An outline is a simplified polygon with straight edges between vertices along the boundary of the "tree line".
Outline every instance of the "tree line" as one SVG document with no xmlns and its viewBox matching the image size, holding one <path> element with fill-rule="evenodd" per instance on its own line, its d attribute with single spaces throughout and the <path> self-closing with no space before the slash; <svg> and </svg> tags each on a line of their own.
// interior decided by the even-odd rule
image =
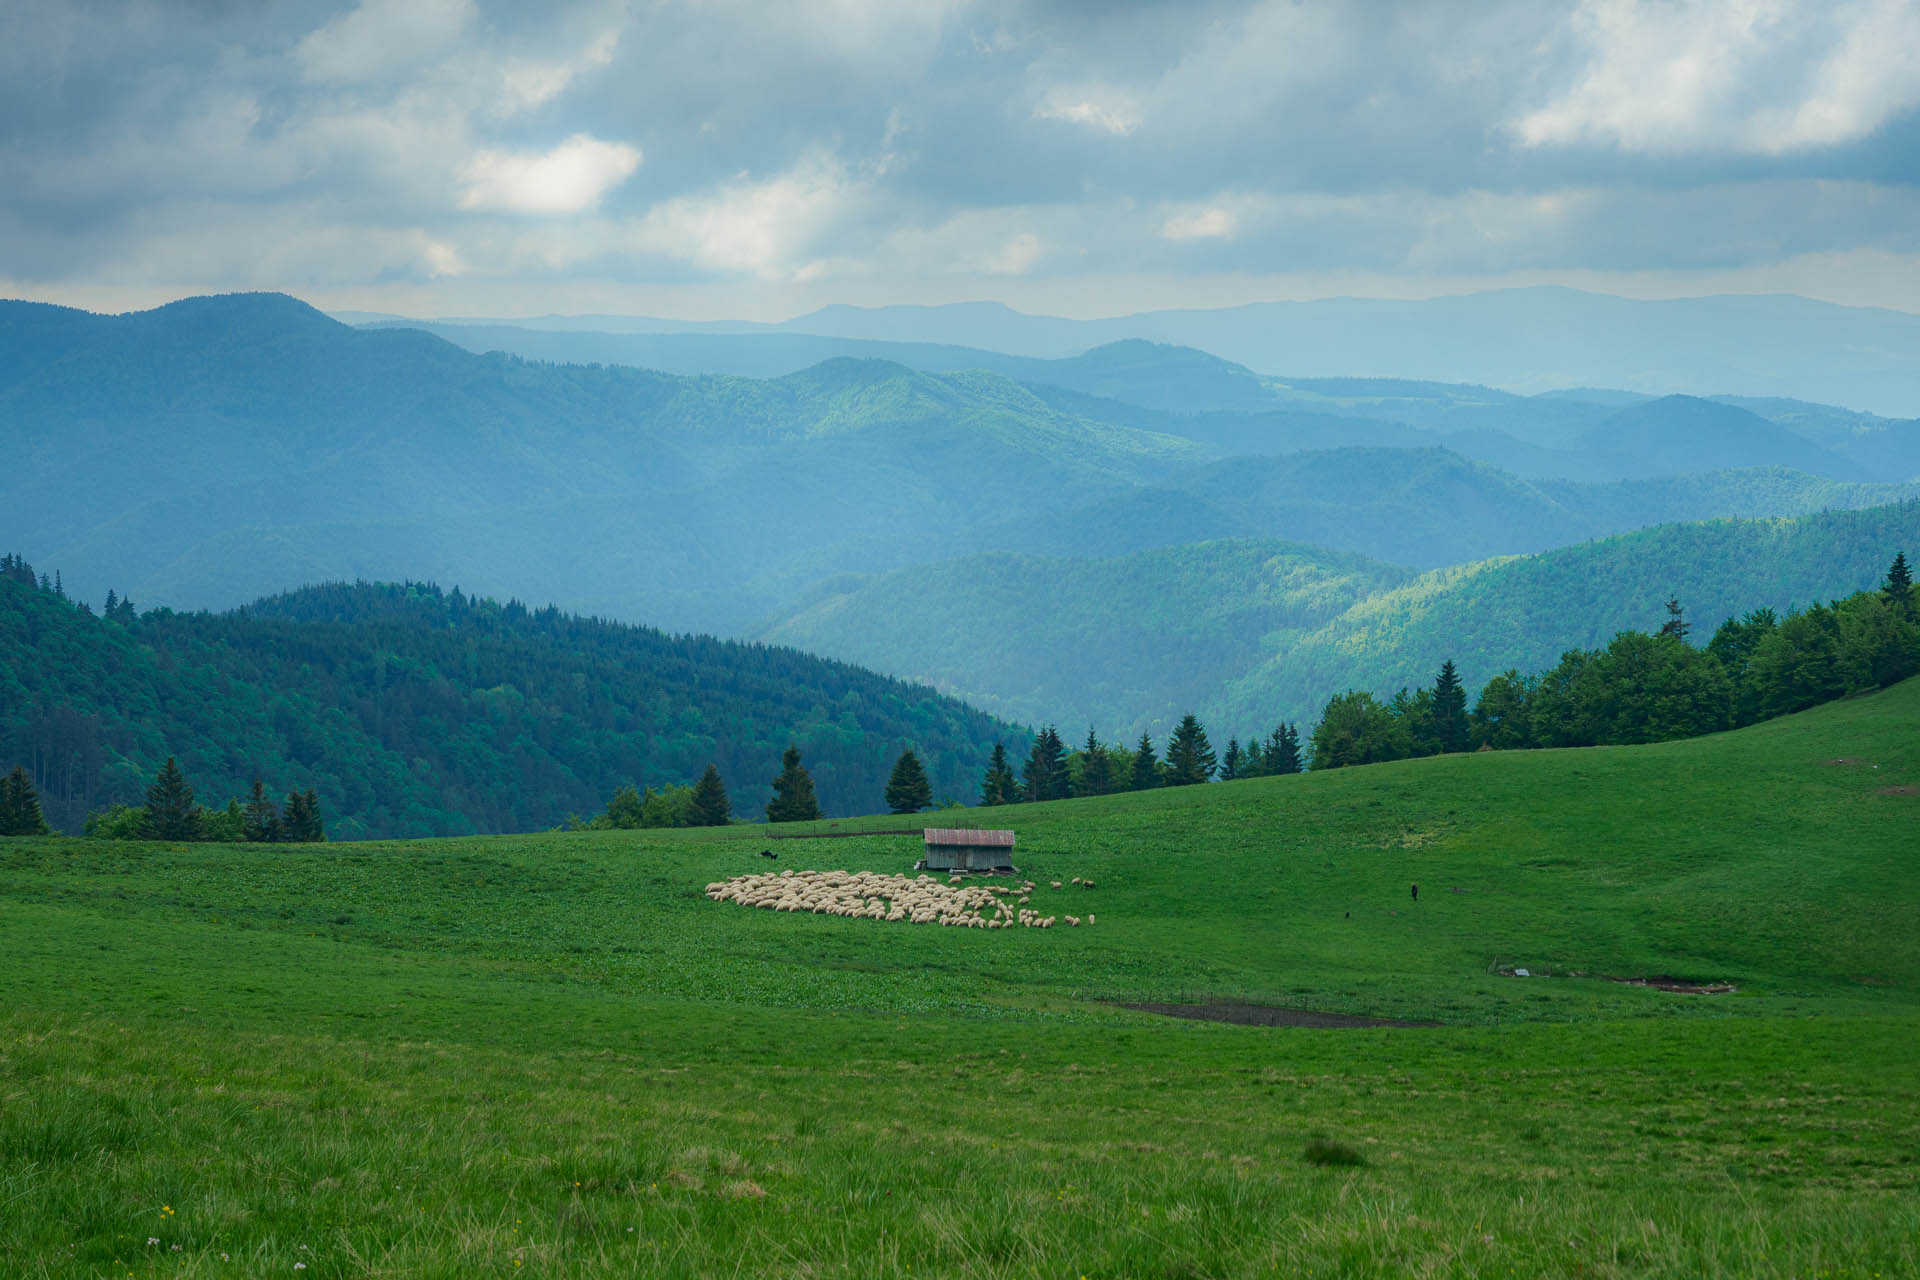
<svg viewBox="0 0 1920 1280">
<path fill-rule="evenodd" d="M 1166 741 L 1164 760 L 1146 732 L 1131 750 L 1103 745 L 1091 729 L 1084 746 L 1068 751 L 1054 726 L 1042 727 L 1017 775 L 1003 744 L 997 744 L 981 782 L 980 805 L 991 806 L 1289 773 L 1472 750 L 1650 743 L 1721 731 L 1894 683 L 1920 672 L 1920 633 L 1910 567 L 1898 552 L 1880 589 L 1777 616 L 1764 607 L 1725 621 L 1703 649 L 1687 642 L 1692 628 L 1678 599 L 1668 600 L 1666 621 L 1653 633 L 1622 631 L 1603 649 L 1568 651 L 1552 670 L 1527 677 L 1512 669 L 1490 679 L 1471 704 L 1454 662 L 1445 660 L 1430 687 L 1402 689 L 1384 702 L 1368 691 L 1349 690 L 1331 698 L 1304 744 L 1295 725 L 1284 723 L 1244 747 L 1235 737 L 1217 758 L 1198 717 L 1187 713 Z"/>
<path fill-rule="evenodd" d="M 1237 738 L 1230 738 L 1224 753 L 1216 753 L 1205 729 L 1194 713 L 1186 714 L 1168 737 L 1163 760 L 1147 731 L 1131 749 L 1103 744 L 1091 728 L 1084 744 L 1069 750 L 1052 724 L 1040 729 L 1017 776 L 1003 744 L 997 742 L 981 782 L 980 805 L 993 806 L 1200 784 L 1217 777 L 1222 781 L 1301 772 L 1304 766 L 1301 737 L 1295 724 L 1282 722 L 1263 739 L 1255 738 L 1243 746 Z"/>
<path fill-rule="evenodd" d="M 699 780 L 690 786 L 647 787 L 642 791 L 629 784 L 618 789 L 602 813 L 587 821 L 571 817 L 562 829 L 587 830 L 722 826 L 731 821 L 731 807 L 723 780 L 716 765 L 710 762 Z M 772 797 L 766 806 L 766 820 L 771 823 L 818 820 L 822 815 L 811 774 L 802 762 L 801 748 L 790 743 L 783 754 L 781 772 L 771 780 Z M 896 758 L 884 792 L 889 811 L 905 815 L 933 805 L 930 782 L 916 753 L 908 747 Z"/>
<path fill-rule="evenodd" d="M 212 809 L 198 804 L 192 787 L 175 759 L 170 756 L 148 789 L 143 806 L 116 804 L 88 816 L 83 833 L 93 838 L 185 842 L 322 842 L 326 839 L 318 795 L 313 789 L 289 792 L 281 806 L 268 797 L 263 780 L 256 779 L 245 802 L 232 797 L 224 808 Z M 0 783 L 0 836 L 51 834 L 42 812 L 37 791 L 24 767 L 15 767 Z"/>
<path fill-rule="evenodd" d="M 1431 688 L 1401 690 L 1385 703 L 1366 692 L 1351 690 L 1331 698 L 1310 739 L 1312 766 L 1321 769 L 1467 750 L 1642 744 L 1696 736 L 1736 728 L 1898 682 L 1920 672 L 1920 624 L 1908 562 L 1900 552 L 1890 565 L 1881 588 L 1779 616 L 1764 607 L 1723 622 L 1703 648 L 1688 642 L 1692 628 L 1678 599 L 1668 601 L 1666 620 L 1653 632 L 1623 631 L 1603 648 L 1568 651 L 1551 670 L 1527 676 L 1512 668 L 1488 680 L 1470 709 L 1452 662 L 1444 663 Z"/>
</svg>

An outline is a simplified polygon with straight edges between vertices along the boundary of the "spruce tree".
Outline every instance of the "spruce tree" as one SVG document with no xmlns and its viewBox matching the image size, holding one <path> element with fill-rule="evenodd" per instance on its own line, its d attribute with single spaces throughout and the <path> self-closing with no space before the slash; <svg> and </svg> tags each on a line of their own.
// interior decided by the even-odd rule
<svg viewBox="0 0 1920 1280">
<path fill-rule="evenodd" d="M 1275 732 L 1278 739 L 1276 758 L 1273 772 L 1280 774 L 1297 774 L 1302 772 L 1303 763 L 1301 751 L 1300 737 L 1296 726 L 1291 723 L 1285 723 Z"/>
<path fill-rule="evenodd" d="M 1112 762 L 1105 748 L 1097 739 L 1091 727 L 1083 751 L 1083 758 L 1078 793 L 1082 795 L 1105 795 L 1113 790 Z"/>
<path fill-rule="evenodd" d="M 50 829 L 46 823 L 32 781 L 23 767 L 15 767 L 4 779 L 0 779 L 0 836 L 25 836 L 50 834 Z"/>
<path fill-rule="evenodd" d="M 931 806 L 933 802 L 929 781 L 924 770 L 915 753 L 909 747 L 902 752 L 892 769 L 884 794 L 890 812 L 897 814 L 910 814 Z"/>
<path fill-rule="evenodd" d="M 1017 781 L 1011 769 L 1003 744 L 996 742 L 987 770 L 982 780 L 981 805 L 987 807 L 1003 805 L 1016 802 L 1019 798 Z"/>
<path fill-rule="evenodd" d="M 1130 780 L 1130 790 L 1137 791 L 1156 788 L 1162 785 L 1162 778 L 1151 737 L 1144 730 L 1135 750 Z"/>
<path fill-rule="evenodd" d="M 242 832 L 243 839 L 248 842 L 274 842 L 284 838 L 278 809 L 265 793 L 263 780 L 255 778 L 243 811 Z"/>
<path fill-rule="evenodd" d="M 195 802 L 193 791 L 173 757 L 169 757 L 165 765 L 148 791 L 142 822 L 143 832 L 148 839 L 175 841 L 195 841 L 204 837 L 204 820 Z"/>
<path fill-rule="evenodd" d="M 1064 745 L 1054 727 L 1048 724 L 1037 735 L 1023 771 L 1023 794 L 1026 801 L 1035 802 L 1066 798 L 1071 792 Z"/>
<path fill-rule="evenodd" d="M 769 823 L 818 820 L 821 815 L 810 774 L 801 763 L 801 753 L 797 745 L 790 744 L 783 755 L 781 773 L 772 781 L 773 795 L 766 806 L 766 818 Z"/>
<path fill-rule="evenodd" d="M 299 843 L 319 843 L 325 840 L 317 795 L 313 788 L 303 792 L 289 792 L 284 804 L 280 822 L 283 841 Z"/>
<path fill-rule="evenodd" d="M 1471 742 L 1466 693 L 1453 662 L 1449 659 L 1443 663 L 1435 683 L 1430 710 L 1434 737 L 1441 753 L 1466 751 Z"/>
<path fill-rule="evenodd" d="M 689 826 L 726 826 L 730 818 L 730 802 L 716 764 L 710 762 L 694 787 L 689 810 Z"/>
<path fill-rule="evenodd" d="M 1231 737 L 1226 752 L 1222 758 L 1219 776 L 1221 781 L 1230 781 L 1242 776 L 1243 760 L 1241 747 L 1236 737 Z"/>
<path fill-rule="evenodd" d="M 1215 771 L 1216 759 L 1202 726 L 1193 713 L 1187 713 L 1171 735 L 1167 749 L 1167 784 L 1171 786 L 1192 785 L 1207 782 Z"/>
<path fill-rule="evenodd" d="M 1684 611 L 1677 598 L 1670 598 L 1665 607 L 1668 615 L 1667 621 L 1661 626 L 1657 634 L 1664 637 L 1669 637 L 1683 641 L 1691 628 L 1684 618 Z"/>
<path fill-rule="evenodd" d="M 1912 602 L 1912 582 L 1911 573 L 1903 552 L 1897 552 L 1888 570 L 1882 591 L 1883 597 L 1890 606 L 1901 609 L 1911 608 Z"/>
</svg>

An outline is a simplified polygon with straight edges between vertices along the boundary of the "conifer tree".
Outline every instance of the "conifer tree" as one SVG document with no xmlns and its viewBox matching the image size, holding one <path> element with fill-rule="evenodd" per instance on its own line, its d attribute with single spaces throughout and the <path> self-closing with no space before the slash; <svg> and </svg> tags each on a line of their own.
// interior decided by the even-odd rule
<svg viewBox="0 0 1920 1280">
<path fill-rule="evenodd" d="M 1293 723 L 1283 723 L 1274 733 L 1269 743 L 1271 753 L 1270 772 L 1277 774 L 1296 774 L 1302 772 L 1302 761 L 1299 732 Z"/>
<path fill-rule="evenodd" d="M 1657 634 L 1664 637 L 1669 637 L 1683 641 L 1691 628 L 1684 618 L 1684 611 L 1677 598 L 1670 598 L 1665 607 L 1668 615 L 1667 621 L 1661 626 Z"/>
<path fill-rule="evenodd" d="M 1228 748 L 1222 758 L 1219 776 L 1221 781 L 1230 781 L 1242 776 L 1242 750 L 1236 737 L 1230 737 Z"/>
<path fill-rule="evenodd" d="M 1082 795 L 1105 795 L 1113 790 L 1112 762 L 1104 745 L 1100 743 L 1090 727 L 1083 753 L 1083 758 L 1078 793 Z"/>
<path fill-rule="evenodd" d="M 909 747 L 902 752 L 892 769 L 884 794 L 890 812 L 897 814 L 910 814 L 931 806 L 933 802 L 929 781 L 924 770 L 915 753 Z"/>
<path fill-rule="evenodd" d="M 1034 802 L 1065 798 L 1071 794 L 1065 748 L 1055 728 L 1048 724 L 1037 734 L 1027 762 L 1023 770 L 1023 794 L 1026 801 Z"/>
<path fill-rule="evenodd" d="M 242 836 L 246 842 L 274 842 L 284 838 L 278 809 L 265 792 L 263 780 L 255 778 L 243 811 Z"/>
<path fill-rule="evenodd" d="M 1912 580 L 1911 573 L 1903 552 L 1897 552 L 1888 570 L 1882 592 L 1883 597 L 1890 606 L 1902 609 L 1910 608 L 1912 604 Z"/>
<path fill-rule="evenodd" d="M 320 805 L 316 790 L 310 787 L 303 795 L 305 824 L 301 838 L 307 842 L 318 843 L 326 840 Z"/>
<path fill-rule="evenodd" d="M 319 843 L 325 840 L 317 795 L 310 787 L 306 792 L 289 792 L 283 807 L 280 822 L 283 841 L 298 843 Z"/>
<path fill-rule="evenodd" d="M 44 835 L 51 832 L 44 819 L 36 791 L 24 767 L 15 767 L 4 779 L 0 779 L 0 836 Z"/>
<path fill-rule="evenodd" d="M 790 744 L 783 754 L 782 771 L 772 782 L 773 794 L 766 808 L 767 822 L 813 821 L 822 816 L 815 794 L 813 780 L 801 762 L 801 753 L 797 745 Z"/>
<path fill-rule="evenodd" d="M 1215 769 L 1216 757 L 1196 716 L 1190 712 L 1185 715 L 1170 737 L 1167 749 L 1167 784 L 1171 786 L 1193 785 L 1209 781 Z"/>
<path fill-rule="evenodd" d="M 117 597 L 115 591 L 110 588 L 107 593 L 103 608 L 103 617 L 110 619 L 115 619 L 117 610 Z"/>
<path fill-rule="evenodd" d="M 1017 781 L 1011 769 L 1003 744 L 996 742 L 990 761 L 982 782 L 981 805 L 989 807 L 1014 803 L 1019 799 Z"/>
<path fill-rule="evenodd" d="M 1129 789 L 1136 791 L 1156 788 L 1162 785 L 1162 778 L 1153 743 L 1149 734 L 1144 730 L 1135 749 Z"/>
<path fill-rule="evenodd" d="M 204 837 L 204 819 L 196 805 L 193 791 L 173 757 L 169 757 L 165 765 L 148 791 L 142 822 L 143 832 L 149 840 L 194 841 Z"/>
<path fill-rule="evenodd" d="M 689 826 L 726 826 L 730 818 L 730 802 L 716 764 L 710 762 L 694 786 L 689 809 Z"/>
<path fill-rule="evenodd" d="M 1452 660 L 1448 659 L 1443 663 L 1434 686 L 1430 712 L 1435 739 L 1441 753 L 1466 751 L 1471 741 L 1466 692 Z"/>
</svg>

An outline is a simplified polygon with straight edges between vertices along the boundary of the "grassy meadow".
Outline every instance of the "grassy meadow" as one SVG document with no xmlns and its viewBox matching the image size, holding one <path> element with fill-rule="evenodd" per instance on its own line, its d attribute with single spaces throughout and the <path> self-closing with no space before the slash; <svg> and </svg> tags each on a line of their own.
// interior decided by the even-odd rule
<svg viewBox="0 0 1920 1280">
<path fill-rule="evenodd" d="M 779 868 L 909 869 L 919 849 L 900 818 L 850 819 L 774 842 L 765 828 L 579 833 L 316 847 L 119 844 L 55 838 L 0 841 L 0 1275 L 1594 1276 L 1887 1276 L 1920 1272 L 1920 681 L 1890 690 L 1718 737 L 1650 747 L 1475 755 L 921 819 L 1014 826 L 1037 908 L 1098 916 L 1092 927 L 987 932 L 750 910 L 703 897 L 706 882 Z M 1237 1026 L 1140 1014 L 1112 1003 L 1207 997 L 1439 1024 L 1342 1030 Z M 1608 980 L 1659 975 L 1733 984 L 1731 994 L 1675 993 Z"/>
</svg>

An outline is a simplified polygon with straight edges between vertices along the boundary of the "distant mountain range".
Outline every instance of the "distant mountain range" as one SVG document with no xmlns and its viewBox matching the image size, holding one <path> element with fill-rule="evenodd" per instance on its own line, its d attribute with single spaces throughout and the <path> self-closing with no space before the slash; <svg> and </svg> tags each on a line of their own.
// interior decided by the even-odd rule
<svg viewBox="0 0 1920 1280">
<path fill-rule="evenodd" d="M 1618 479 L 1747 466 L 1787 466 L 1841 481 L 1920 479 L 1920 422 L 1883 418 L 1830 406 L 1761 397 L 1653 397 L 1631 392 L 1584 389 L 1523 396 L 1472 385 L 1379 378 L 1268 377 L 1199 350 L 1133 339 L 1116 341 L 1068 358 L 1042 359 L 956 346 L 793 334 L 625 334 L 524 328 L 494 323 L 382 323 L 373 327 L 418 327 L 477 353 L 498 352 L 557 363 L 601 363 L 687 374 L 723 373 L 773 379 L 834 358 L 883 360 L 925 372 L 987 371 L 1024 384 L 1050 407 L 1068 414 L 1196 440 L 1230 454 L 1267 454 L 1352 445 L 1444 447 L 1532 478 Z"/>
<path fill-rule="evenodd" d="M 973 348 L 1015 356 L 1061 358 L 1127 338 L 1195 348 L 1266 374 L 1302 377 L 1378 377 L 1483 384 L 1527 395 L 1569 387 L 1614 387 L 1651 396 L 1737 394 L 1832 402 L 1903 419 L 1920 413 L 1920 314 L 1828 304 L 1790 295 L 1727 296 L 1641 301 L 1550 286 L 1416 300 L 1338 298 L 1203 310 L 1168 310 L 1091 321 L 1028 315 L 989 301 L 930 307 L 831 307 L 775 325 L 596 316 L 532 318 L 510 322 L 514 328 L 558 335 L 592 333 L 671 338 L 637 361 L 605 353 L 589 358 L 694 371 L 675 359 L 715 359 L 718 348 L 678 339 L 751 336 L 762 339 L 752 358 L 766 363 L 733 371 L 767 376 L 851 350 L 819 344 L 824 340 Z M 575 360 L 556 345 L 540 358 Z M 399 319 L 342 313 L 357 322 Z M 887 356 L 920 367 L 910 355 L 895 351 Z"/>
<path fill-rule="evenodd" d="M 0 542 L 63 572 L 70 591 L 96 601 L 109 589 L 178 609 L 228 608 L 303 582 L 416 579 L 673 630 L 773 638 L 937 683 L 1008 715 L 1148 725 L 1186 705 L 1304 717 L 1332 667 L 1284 663 L 1358 610 L 1417 588 L 1413 573 L 1562 548 L 1672 522 L 1789 516 L 1893 504 L 1918 496 L 1920 426 L 1798 400 L 1669 398 L 1591 389 L 1523 397 L 1462 384 L 1357 378 L 1275 379 L 1196 350 L 1129 340 L 1058 360 L 1007 356 L 997 368 L 915 369 L 894 361 L 839 356 L 773 379 L 536 361 L 475 352 L 408 327 L 349 328 L 284 295 L 233 295 L 111 318 L 28 302 L 0 306 Z M 1810 555 L 1792 590 L 1850 592 L 1863 560 Z M 1524 645 L 1560 644 L 1550 609 L 1519 629 Z M 1339 670 L 1367 680 L 1400 670 L 1373 659 Z"/>
<path fill-rule="evenodd" d="M 888 362 L 840 358 L 773 380 L 527 362 L 472 354 L 417 330 L 353 330 L 281 295 L 231 295 L 114 318 L 26 303 L 0 304 L 0 436 L 15 464 L 0 475 L 5 533 L 33 560 L 60 566 L 77 589 L 188 608 L 224 607 L 304 581 L 421 578 L 671 628 L 746 635 L 837 575 L 881 573 L 970 553 L 1111 554 L 1223 537 L 1286 539 L 1422 568 L 1553 546 L 1668 521 L 1734 514 L 1761 516 L 1894 501 L 1908 490 L 1751 470 L 1590 486 L 1529 480 L 1436 448 L 1324 448 L 1343 439 L 1429 443 L 1431 433 L 1339 411 L 1394 402 L 1446 418 L 1463 389 L 1314 383 L 1310 410 L 1236 418 L 1179 415 L 979 371 L 929 374 Z M 1662 413 L 1679 422 L 1671 446 L 1702 462 L 1806 461 L 1823 446 L 1738 408 L 1685 400 L 1628 406 L 1556 398 L 1554 432 L 1608 441 L 1610 417 L 1627 414 L 1655 444 Z M 1252 376 L 1198 354 L 1135 344 L 1067 361 L 1083 388 L 1151 387 L 1149 371 L 1171 361 L 1208 386 L 1246 384 Z M 1261 457 L 1240 458 L 1264 429 L 1279 433 Z"/>
</svg>

